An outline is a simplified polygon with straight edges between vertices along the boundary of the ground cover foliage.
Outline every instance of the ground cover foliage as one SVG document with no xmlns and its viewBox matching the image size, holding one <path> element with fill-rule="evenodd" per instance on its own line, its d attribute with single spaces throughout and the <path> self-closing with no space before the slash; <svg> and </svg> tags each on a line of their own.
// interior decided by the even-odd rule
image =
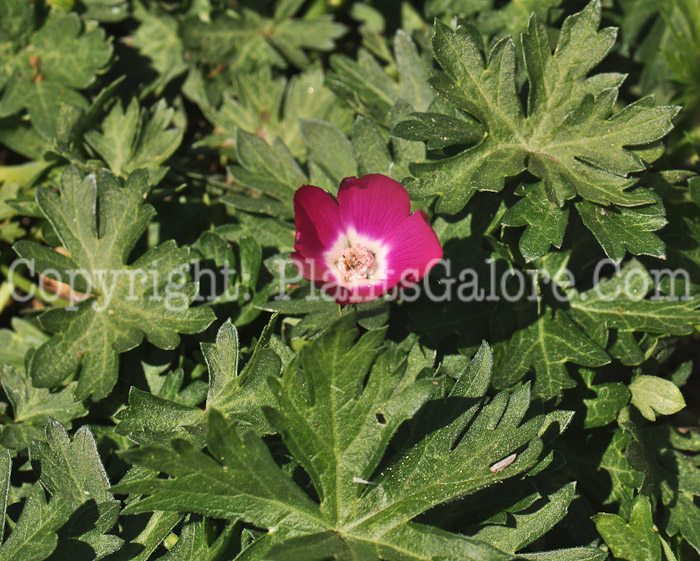
<svg viewBox="0 0 700 561">
<path fill-rule="evenodd" d="M 696 178 L 700 140 L 700 0 L 383 0 L 2 0 L 0 15 L 0 561 L 377 560 L 691 561 L 700 559 L 700 179 Z M 450 264 L 435 266 L 418 297 L 348 306 L 308 297 L 315 292 L 288 261 L 294 246 L 294 192 L 305 183 L 336 193 L 343 177 L 380 173 L 400 181 L 431 221 Z"/>
</svg>

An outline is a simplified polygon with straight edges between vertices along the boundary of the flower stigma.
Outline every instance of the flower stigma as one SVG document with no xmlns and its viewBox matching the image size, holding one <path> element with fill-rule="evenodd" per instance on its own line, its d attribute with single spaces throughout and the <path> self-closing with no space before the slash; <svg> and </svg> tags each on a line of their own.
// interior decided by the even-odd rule
<svg viewBox="0 0 700 561">
<path fill-rule="evenodd" d="M 336 264 L 338 269 L 346 282 L 351 282 L 368 279 L 374 271 L 375 261 L 375 256 L 369 249 L 358 243 L 354 243 L 343 250 Z"/>
</svg>

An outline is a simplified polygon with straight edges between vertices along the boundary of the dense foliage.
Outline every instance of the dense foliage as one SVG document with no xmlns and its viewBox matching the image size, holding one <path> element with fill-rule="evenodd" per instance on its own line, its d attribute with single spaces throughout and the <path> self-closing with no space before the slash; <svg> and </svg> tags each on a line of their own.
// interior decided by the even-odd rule
<svg viewBox="0 0 700 561">
<path fill-rule="evenodd" d="M 700 0 L 1 0 L 0 22 L 0 561 L 82 560 L 479 561 L 700 561 L 700 178 Z M 294 192 L 306 183 L 336 194 L 343 178 L 373 173 L 387 175 L 406 186 L 414 208 L 427 213 L 446 258 L 402 297 L 339 306 L 297 273 L 289 257 L 295 245 Z"/>
</svg>

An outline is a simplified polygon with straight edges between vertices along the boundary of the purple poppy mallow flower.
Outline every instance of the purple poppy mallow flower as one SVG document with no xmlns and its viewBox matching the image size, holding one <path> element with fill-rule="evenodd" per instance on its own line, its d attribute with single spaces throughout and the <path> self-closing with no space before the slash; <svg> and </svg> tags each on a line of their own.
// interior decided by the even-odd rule
<svg viewBox="0 0 700 561">
<path fill-rule="evenodd" d="M 365 302 L 379 298 L 394 287 L 400 288 L 416 284 L 442 257 L 444 251 L 423 210 L 411 213 L 409 196 L 401 184 L 391 178 L 378 174 L 369 174 L 359 178 L 351 177 L 343 180 L 336 199 L 317 186 L 305 185 L 298 189 L 294 197 L 296 235 L 295 248 L 292 258 L 300 274 L 320 287 L 341 304 Z"/>
</svg>

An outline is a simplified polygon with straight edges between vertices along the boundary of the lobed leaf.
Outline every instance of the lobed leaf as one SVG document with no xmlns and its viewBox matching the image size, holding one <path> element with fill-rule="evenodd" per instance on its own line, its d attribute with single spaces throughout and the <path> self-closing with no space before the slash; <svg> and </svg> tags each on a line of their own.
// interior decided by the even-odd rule
<svg viewBox="0 0 700 561">
<path fill-rule="evenodd" d="M 631 175 L 645 169 L 649 147 L 669 132 L 678 108 L 655 105 L 652 97 L 643 98 L 613 114 L 622 76 L 611 74 L 586 75 L 610 52 L 617 33 L 611 28 L 598 30 L 601 8 L 599 0 L 593 0 L 582 11 L 567 18 L 562 27 L 556 49 L 552 54 L 546 27 L 536 14 L 532 16 L 522 40 L 525 64 L 529 86 L 527 113 L 521 105 L 516 86 L 516 48 L 510 37 L 498 40 L 484 60 L 481 35 L 474 27 L 461 25 L 454 30 L 437 20 L 432 50 L 444 72 L 431 78 L 430 83 L 441 96 L 481 124 L 487 133 L 473 145 L 454 156 L 414 165 L 410 169 L 417 179 L 408 186 L 412 195 L 421 198 L 437 196 L 436 210 L 452 214 L 460 211 L 477 191 L 501 191 L 507 178 L 519 175 L 526 170 L 542 180 L 543 191 L 532 189 L 525 195 L 533 200 L 528 206 L 542 208 L 545 200 L 558 208 L 564 208 L 567 201 L 577 197 L 583 200 L 575 206 L 610 257 L 618 260 L 627 248 L 634 253 L 664 254 L 657 237 L 649 232 L 663 227 L 663 214 L 659 209 L 636 211 L 623 209 L 657 203 L 653 193 L 643 188 L 628 190 L 636 181 Z M 563 216 L 557 209 L 544 218 L 546 232 L 533 248 L 531 239 L 521 242 L 526 259 L 531 260 L 543 254 L 550 244 L 561 245 Z M 595 205 L 622 207 L 618 224 L 609 218 L 599 226 L 594 223 L 590 211 Z M 541 227 L 540 212 L 534 217 L 522 204 L 514 223 Z M 637 230 L 640 243 L 623 239 L 619 230 Z M 616 230 L 613 241 L 604 240 L 603 230 Z"/>
<path fill-rule="evenodd" d="M 303 348 L 300 359 L 289 363 L 281 380 L 269 378 L 276 404 L 265 409 L 266 415 L 313 484 L 318 504 L 277 465 L 266 444 L 247 429 L 229 425 L 214 408 L 207 416 L 207 444 L 211 457 L 185 441 L 174 441 L 170 447 L 146 446 L 127 452 L 127 457 L 137 464 L 169 474 L 170 478 L 128 478 L 115 488 L 116 492 L 145 493 L 146 497 L 129 505 L 125 511 L 133 514 L 155 510 L 182 510 L 234 520 L 239 518 L 263 528 L 276 530 L 255 541 L 250 560 L 263 555 L 322 560 L 330 554 L 344 558 L 426 559 L 441 554 L 456 559 L 513 559 L 511 555 L 476 540 L 411 522 L 414 517 L 438 505 L 522 473 L 535 465 L 542 447 L 539 437 L 552 421 L 539 414 L 525 421 L 530 398 L 527 385 L 510 395 L 502 393 L 484 404 L 492 363 L 490 349 L 485 345 L 450 389 L 445 380 L 419 376 L 420 369 L 408 369 L 394 346 L 380 352 L 384 332 L 380 328 L 358 337 L 354 314 L 338 318 L 323 334 Z M 400 454 L 381 465 L 390 437 L 425 404 Z M 436 390 L 434 401 L 427 401 Z"/>
<path fill-rule="evenodd" d="M 44 188 L 36 193 L 39 207 L 51 224 L 68 256 L 61 255 L 33 242 L 23 241 L 17 243 L 14 248 L 39 273 L 52 269 L 75 291 L 86 291 L 78 303 L 68 307 L 49 310 L 41 316 L 42 326 L 55 335 L 36 350 L 30 370 L 34 383 L 41 387 L 53 387 L 81 367 L 76 395 L 81 399 L 93 394 L 96 399 L 107 396 L 117 381 L 118 355 L 139 345 L 145 337 L 159 348 L 174 348 L 180 341 L 178 333 L 198 333 L 213 321 L 213 312 L 207 307 L 189 308 L 197 287 L 183 279 L 189 255 L 188 249 L 178 249 L 174 242 L 168 242 L 150 250 L 128 266 L 125 260 L 147 227 L 154 213 L 152 206 L 144 204 L 144 198 L 150 189 L 146 172 L 137 172 L 129 176 L 124 187 L 110 173 L 104 172 L 99 179 L 92 174 L 83 178 L 75 168 L 69 168 L 63 175 L 60 195 Z"/>
</svg>

